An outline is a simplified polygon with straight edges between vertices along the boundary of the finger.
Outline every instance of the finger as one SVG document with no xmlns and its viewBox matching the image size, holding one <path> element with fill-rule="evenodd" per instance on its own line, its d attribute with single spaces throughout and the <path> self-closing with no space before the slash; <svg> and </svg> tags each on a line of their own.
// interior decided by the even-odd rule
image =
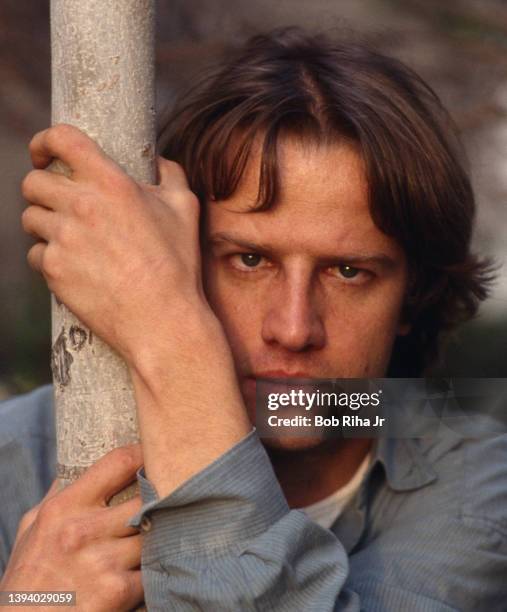
<svg viewBox="0 0 507 612">
<path fill-rule="evenodd" d="M 142 506 L 141 496 L 137 496 L 116 506 L 108 507 L 102 514 L 107 529 L 107 533 L 113 537 L 127 537 L 139 533 L 138 529 L 127 524 L 140 510 Z"/>
<path fill-rule="evenodd" d="M 27 260 L 30 267 L 37 272 L 42 273 L 43 260 L 44 256 L 45 249 L 48 247 L 47 243 L 42 242 L 38 242 L 33 246 L 29 249 L 27 256 Z"/>
<path fill-rule="evenodd" d="M 113 540 L 108 540 L 104 542 L 104 546 L 107 546 L 107 553 L 110 552 L 111 556 L 114 560 L 114 564 L 118 569 L 129 570 L 133 570 L 139 567 L 141 563 L 143 536 L 138 533 L 129 537 L 117 538 Z"/>
<path fill-rule="evenodd" d="M 117 539 L 118 552 L 118 556 L 122 561 L 122 566 L 126 569 L 133 570 L 140 567 L 141 562 L 143 539 L 142 535 L 138 533 L 139 534 L 124 538 Z"/>
<path fill-rule="evenodd" d="M 21 188 L 22 195 L 28 202 L 42 206 L 54 210 L 60 209 L 69 199 L 68 187 L 71 185 L 71 181 L 65 176 L 54 172 L 36 169 L 29 172 L 25 177 L 22 183 Z"/>
<path fill-rule="evenodd" d="M 73 171 L 88 172 L 92 173 L 103 166 L 105 162 L 114 165 L 112 161 L 92 139 L 76 127 L 65 124 L 59 124 L 36 134 L 30 143 L 29 148 L 33 166 L 39 169 L 46 168 L 55 158 L 60 160 Z"/>
<path fill-rule="evenodd" d="M 128 609 L 131 610 L 136 608 L 143 602 L 144 598 L 144 589 L 142 581 L 142 574 L 140 570 L 132 570 L 127 573 L 128 577 L 129 591 L 131 594 L 131 599 L 130 604 Z"/>
<path fill-rule="evenodd" d="M 164 202 L 175 212 L 177 212 L 187 219 L 194 223 L 198 220 L 200 211 L 199 201 L 195 194 L 190 190 L 183 168 L 177 163 L 160 158 L 158 158 L 160 178 L 160 185 L 158 186 L 160 199 Z"/>
<path fill-rule="evenodd" d="M 86 471 L 82 476 L 68 487 L 64 492 L 68 491 L 70 499 L 78 499 L 85 503 L 106 505 L 109 499 L 135 480 L 136 471 L 142 466 L 142 453 L 140 444 L 134 444 L 114 449 L 105 455 L 90 467 Z"/>
<path fill-rule="evenodd" d="M 144 592 L 141 573 L 140 569 L 121 571 L 119 572 L 108 568 L 108 574 L 115 577 L 113 590 L 108 589 L 101 594 L 106 598 L 102 600 L 106 607 L 101 606 L 100 609 L 104 609 L 113 612 L 124 612 L 137 610 L 139 605 L 143 603 L 144 596 Z M 119 581 L 119 588 L 116 587 Z M 83 608 L 87 610 L 93 608 Z M 115 563 L 113 567 L 118 566 Z"/>
<path fill-rule="evenodd" d="M 159 184 L 160 188 L 168 192 L 179 191 L 190 191 L 189 185 L 183 168 L 177 163 L 166 159 L 162 157 L 158 157 L 157 162 L 159 178 Z"/>
<path fill-rule="evenodd" d="M 55 228 L 55 213 L 41 206 L 30 206 L 24 210 L 21 219 L 21 221 L 24 231 L 37 239 L 42 239 L 48 243 L 54 234 Z"/>
</svg>

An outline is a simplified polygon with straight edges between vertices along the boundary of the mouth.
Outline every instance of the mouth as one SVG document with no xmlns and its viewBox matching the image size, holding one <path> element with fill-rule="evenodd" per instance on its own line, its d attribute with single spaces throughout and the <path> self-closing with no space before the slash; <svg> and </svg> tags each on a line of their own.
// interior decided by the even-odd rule
<svg viewBox="0 0 507 612">
<path fill-rule="evenodd" d="M 243 379 L 242 387 L 245 399 L 253 404 L 261 398 L 266 397 L 270 393 L 289 393 L 293 390 L 303 389 L 309 391 L 314 389 L 316 377 L 307 372 L 302 370 L 294 371 L 289 371 L 280 369 L 264 370 L 247 375 Z"/>
<path fill-rule="evenodd" d="M 288 392 L 294 388 L 305 388 L 313 385 L 316 377 L 308 372 L 303 370 L 291 371 L 280 369 L 274 369 L 270 370 L 262 370 L 244 376 L 243 381 L 241 386 L 247 397 L 253 398 L 257 397 L 258 393 L 265 394 L 269 392 L 277 392 L 281 393 Z"/>
<path fill-rule="evenodd" d="M 309 379 L 316 378 L 309 373 L 304 371 L 297 371 L 291 372 L 284 370 L 281 369 L 277 370 L 268 370 L 257 372 L 247 376 L 246 378 L 251 380 L 264 379 Z"/>
</svg>

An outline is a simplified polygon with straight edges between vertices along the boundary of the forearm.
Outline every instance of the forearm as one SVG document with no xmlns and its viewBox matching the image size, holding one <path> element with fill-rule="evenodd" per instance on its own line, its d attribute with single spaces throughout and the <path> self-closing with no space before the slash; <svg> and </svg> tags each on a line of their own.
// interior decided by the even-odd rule
<svg viewBox="0 0 507 612">
<path fill-rule="evenodd" d="M 220 324 L 211 311 L 203 307 L 187 310 L 186 317 L 169 317 L 161 323 L 156 336 L 148 339 L 133 355 L 129 368 L 136 398 L 140 434 L 144 456 L 145 472 L 161 497 L 167 495 L 242 439 L 252 428 L 247 416 L 236 379 L 231 353 Z"/>
<path fill-rule="evenodd" d="M 130 524 L 141 525 L 144 515 L 150 518 L 150 526 L 144 535 L 142 568 L 146 602 L 150 610 L 243 610 L 288 611 L 307 610 L 356 612 L 360 609 L 358 597 L 344 587 L 348 571 L 348 560 L 344 548 L 332 533 L 309 520 L 302 512 L 290 510 L 275 476 L 269 459 L 256 433 L 252 433 L 169 496 L 159 499 L 149 482 L 140 473 L 139 477 L 144 506 Z"/>
</svg>

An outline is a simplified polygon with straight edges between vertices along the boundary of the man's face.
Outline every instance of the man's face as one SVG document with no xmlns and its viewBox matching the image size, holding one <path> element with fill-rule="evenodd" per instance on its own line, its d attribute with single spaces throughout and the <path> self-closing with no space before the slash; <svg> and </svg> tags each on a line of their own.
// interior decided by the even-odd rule
<svg viewBox="0 0 507 612">
<path fill-rule="evenodd" d="M 409 331 L 399 321 L 407 280 L 406 257 L 398 244 L 375 226 L 368 207 L 366 179 L 362 159 L 351 144 L 320 146 L 287 140 L 279 144 L 281 195 L 272 208 L 261 212 L 250 211 L 257 198 L 259 171 L 259 154 L 253 153 L 241 183 L 231 199 L 207 203 L 203 272 L 206 291 L 210 304 L 223 325 L 234 356 L 240 386 L 252 421 L 255 414 L 255 382 L 258 377 L 324 378 L 381 377 L 385 375 L 396 334 Z"/>
</svg>

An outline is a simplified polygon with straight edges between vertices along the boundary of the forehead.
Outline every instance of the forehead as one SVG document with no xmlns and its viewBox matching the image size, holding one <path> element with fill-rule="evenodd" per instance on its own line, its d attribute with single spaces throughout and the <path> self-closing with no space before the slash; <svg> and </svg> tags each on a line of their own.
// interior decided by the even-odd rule
<svg viewBox="0 0 507 612">
<path fill-rule="evenodd" d="M 368 248 L 382 248 L 392 255 L 399 250 L 395 242 L 376 227 L 370 213 L 368 201 L 368 187 L 363 159 L 354 143 L 344 140 L 338 143 L 326 145 L 294 139 L 279 140 L 278 154 L 279 164 L 279 195 L 272 207 L 264 211 L 252 211 L 258 196 L 260 168 L 260 145 L 254 148 L 239 186 L 233 195 L 225 201 L 207 203 L 207 235 L 230 231 L 246 240 L 277 245 L 279 249 L 297 247 L 318 254 L 325 249 L 335 252 L 343 250 L 364 250 Z"/>
</svg>

